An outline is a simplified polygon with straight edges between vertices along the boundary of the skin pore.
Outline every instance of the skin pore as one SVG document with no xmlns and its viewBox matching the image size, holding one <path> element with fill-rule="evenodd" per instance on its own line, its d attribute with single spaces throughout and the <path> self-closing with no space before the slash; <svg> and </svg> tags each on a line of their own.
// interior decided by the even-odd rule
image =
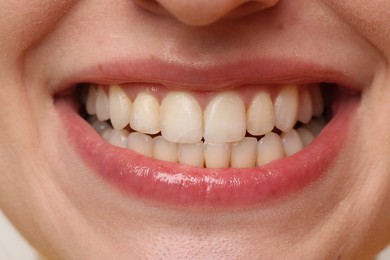
<svg viewBox="0 0 390 260">
<path fill-rule="evenodd" d="M 0 137 L 0 207 L 31 244 L 47 259 L 206 259 L 370 259 L 390 242 L 390 134 L 390 71 L 388 67 L 390 56 L 390 22 L 388 18 L 389 2 L 385 0 L 366 1 L 338 0 L 254 1 L 229 0 L 96 1 L 3 1 L 0 13 L 0 76 L 2 80 L 0 91 L 2 130 Z M 351 115 L 352 123 L 340 152 L 323 177 L 296 194 L 265 204 L 229 208 L 209 207 L 187 207 L 150 202 L 134 196 L 125 196 L 97 177 L 68 140 L 56 101 L 67 81 L 91 67 L 106 67 L 115 61 L 160 60 L 196 71 L 218 65 L 248 59 L 257 55 L 265 55 L 270 58 L 299 59 L 341 72 L 353 81 L 352 87 L 360 93 L 358 104 Z M 96 77 L 96 82 L 109 84 L 118 79 Z M 291 82 L 301 80 L 290 75 Z"/>
</svg>

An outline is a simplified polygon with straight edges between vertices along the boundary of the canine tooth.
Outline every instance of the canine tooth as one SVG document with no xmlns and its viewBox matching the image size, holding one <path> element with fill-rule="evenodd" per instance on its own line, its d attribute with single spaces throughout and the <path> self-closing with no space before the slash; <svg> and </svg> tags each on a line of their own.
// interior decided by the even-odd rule
<svg viewBox="0 0 390 260">
<path fill-rule="evenodd" d="M 214 97 L 207 106 L 204 113 L 205 127 L 204 138 L 207 142 L 214 143 L 236 142 L 244 138 L 246 131 L 246 115 L 245 106 L 242 99 L 234 92 L 223 92 Z"/>
<path fill-rule="evenodd" d="M 200 141 L 203 135 L 203 111 L 195 98 L 189 94 L 184 92 L 174 92 L 167 95 L 161 103 L 160 112 L 160 123 L 161 133 L 164 138 L 169 141 L 181 143 L 194 143 Z"/>
<path fill-rule="evenodd" d="M 131 102 L 128 98 L 124 91 L 117 85 L 111 85 L 109 89 L 109 103 L 110 119 L 113 126 L 116 130 L 123 129 L 129 122 L 129 111 L 131 107 Z"/>
<path fill-rule="evenodd" d="M 320 86 L 315 86 L 310 88 L 310 93 L 312 101 L 313 107 L 313 115 L 318 117 L 322 115 L 324 108 L 324 104 L 323 97 L 321 91 Z"/>
<path fill-rule="evenodd" d="M 302 141 L 304 147 L 306 147 L 313 141 L 315 137 L 314 136 L 310 131 L 303 127 L 302 127 L 297 130 L 297 131 Z"/>
<path fill-rule="evenodd" d="M 274 104 L 275 114 L 276 119 L 275 120 L 275 125 L 280 131 L 286 132 L 294 127 L 297 120 L 298 112 L 299 100 L 298 102 L 299 97 L 297 87 L 293 85 L 287 85 L 281 89 L 277 96 Z"/>
<path fill-rule="evenodd" d="M 130 114 L 130 125 L 132 129 L 142 133 L 151 134 L 156 134 L 160 132 L 159 121 L 159 111 L 160 107 L 157 99 L 152 95 L 147 93 L 141 92 L 137 96 L 134 102 Z"/>
<path fill-rule="evenodd" d="M 96 103 L 96 112 L 97 118 L 101 121 L 105 121 L 109 119 L 110 118 L 109 107 L 108 97 L 101 86 L 99 86 L 97 90 Z"/>
<path fill-rule="evenodd" d="M 318 136 L 324 127 L 325 125 L 325 123 L 321 122 L 317 119 L 312 119 L 309 123 L 305 125 L 306 130 L 307 129 L 316 137 Z"/>
<path fill-rule="evenodd" d="M 113 133 L 109 140 L 109 143 L 115 146 L 122 148 L 126 148 L 127 146 L 128 131 L 127 131 L 123 129 L 121 130 L 113 130 Z"/>
<path fill-rule="evenodd" d="M 258 143 L 257 157 L 257 161 L 256 162 L 257 166 L 261 166 L 271 162 L 273 161 L 284 157 L 284 154 L 282 142 L 278 134 L 271 132 L 265 135 Z"/>
<path fill-rule="evenodd" d="M 178 159 L 181 164 L 183 164 L 198 167 L 203 167 L 204 163 L 204 146 L 203 142 L 196 142 L 198 143 L 188 144 L 179 144 L 178 149 Z"/>
<path fill-rule="evenodd" d="M 271 132 L 274 127 L 275 121 L 275 114 L 273 104 L 271 99 L 268 93 L 264 92 L 258 92 L 253 99 L 250 104 L 247 113 L 247 131 L 251 134 L 256 136 L 258 135 L 262 135 L 266 133 Z"/>
<path fill-rule="evenodd" d="M 96 113 L 96 103 L 97 91 L 96 86 L 92 85 L 90 85 L 88 90 L 88 94 L 86 104 L 86 110 L 89 115 L 95 115 Z"/>
<path fill-rule="evenodd" d="M 166 140 L 161 136 L 156 136 L 158 137 L 153 138 L 153 158 L 164 161 L 171 162 L 177 162 L 177 144 Z"/>
<path fill-rule="evenodd" d="M 312 102 L 311 97 L 309 92 L 306 88 L 302 90 L 299 95 L 299 103 L 298 120 L 303 123 L 308 123 L 311 119 L 313 115 L 312 108 Z"/>
<path fill-rule="evenodd" d="M 147 135 L 137 132 L 131 132 L 128 137 L 127 148 L 132 150 L 145 156 L 152 157 L 153 155 L 153 142 L 151 137 Z"/>
<path fill-rule="evenodd" d="M 297 132 L 293 129 L 292 129 L 288 132 L 282 133 L 281 137 L 283 145 L 285 155 L 288 156 L 290 156 L 298 152 L 303 149 L 303 144 Z"/>
<path fill-rule="evenodd" d="M 249 168 L 254 167 L 256 163 L 257 151 L 257 142 L 256 138 L 251 137 L 247 137 L 242 140 L 238 142 L 232 144 L 231 153 L 231 158 L 230 163 L 231 167 L 236 168 Z"/>
<path fill-rule="evenodd" d="M 112 129 L 110 125 L 108 123 L 100 121 L 96 120 L 98 121 L 95 121 L 92 125 L 92 126 L 97 133 L 101 134 L 106 130 L 111 128 Z"/>
<path fill-rule="evenodd" d="M 206 169 L 207 168 L 228 168 L 229 166 L 230 157 L 231 153 L 231 144 L 229 143 L 215 143 L 205 142 L 204 152 Z"/>
</svg>

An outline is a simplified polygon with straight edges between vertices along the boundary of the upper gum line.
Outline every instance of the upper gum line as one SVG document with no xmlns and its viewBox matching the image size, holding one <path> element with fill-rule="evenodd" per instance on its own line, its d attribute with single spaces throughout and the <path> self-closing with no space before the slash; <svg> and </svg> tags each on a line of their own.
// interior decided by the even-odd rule
<svg viewBox="0 0 390 260">
<path fill-rule="evenodd" d="M 151 94 L 156 97 L 160 104 L 167 94 L 175 92 L 187 93 L 192 95 L 197 101 L 203 110 L 204 110 L 209 102 L 217 95 L 223 92 L 233 92 L 240 96 L 247 108 L 255 93 L 260 92 L 266 92 L 271 98 L 274 101 L 279 91 L 286 86 L 293 86 L 297 87 L 298 91 L 301 92 L 307 89 L 320 87 L 320 84 L 295 84 L 273 85 L 262 85 L 250 84 L 234 87 L 222 89 L 205 91 L 204 90 L 172 88 L 161 85 L 153 84 L 120 84 L 100 85 L 90 84 L 93 86 L 98 87 L 102 87 L 108 96 L 110 86 L 119 86 L 126 94 L 128 98 L 132 101 L 135 99 L 140 92 L 145 92 Z"/>
</svg>

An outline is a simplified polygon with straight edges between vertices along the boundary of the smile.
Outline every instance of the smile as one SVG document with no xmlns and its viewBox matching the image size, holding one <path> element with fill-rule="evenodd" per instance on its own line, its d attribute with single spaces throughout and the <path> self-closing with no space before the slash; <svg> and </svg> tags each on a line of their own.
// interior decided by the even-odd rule
<svg viewBox="0 0 390 260">
<path fill-rule="evenodd" d="M 91 85 L 88 90 L 85 108 L 89 116 L 88 120 L 96 131 L 110 144 L 123 148 L 127 148 L 145 156 L 160 160 L 198 167 L 215 168 L 248 168 L 264 165 L 285 156 L 290 156 L 308 146 L 319 133 L 325 124 L 324 101 L 319 85 L 309 86 L 290 85 L 268 88 L 260 86 L 241 87 L 227 91 L 213 92 L 187 92 L 147 86 L 140 87 L 134 86 L 123 87 L 114 85 L 104 87 Z"/>
<path fill-rule="evenodd" d="M 213 89 L 191 87 L 147 82 L 111 83 L 94 82 L 74 84 L 74 91 L 70 94 L 58 96 L 56 103 L 69 136 L 79 153 L 93 171 L 122 193 L 142 199 L 183 206 L 220 206 L 227 207 L 269 202 L 299 191 L 322 176 L 340 152 L 360 97 L 356 92 L 344 88 L 333 82 L 329 83 L 315 82 L 272 84 L 245 84 Z"/>
</svg>

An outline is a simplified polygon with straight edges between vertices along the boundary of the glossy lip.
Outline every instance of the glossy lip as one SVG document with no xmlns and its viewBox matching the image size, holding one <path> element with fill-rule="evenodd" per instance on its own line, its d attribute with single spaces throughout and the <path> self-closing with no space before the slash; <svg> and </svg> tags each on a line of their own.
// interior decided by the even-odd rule
<svg viewBox="0 0 390 260">
<path fill-rule="evenodd" d="M 270 202 L 274 200 L 297 192 L 316 180 L 325 173 L 335 159 L 345 140 L 357 105 L 356 98 L 345 98 L 338 104 L 339 108 L 334 117 L 312 144 L 295 155 L 281 159 L 262 167 L 247 169 L 204 169 L 160 161 L 139 155 L 132 151 L 112 146 L 103 140 L 75 111 L 65 98 L 56 97 L 56 107 L 60 118 L 71 142 L 80 156 L 91 170 L 125 194 L 154 202 L 191 207 L 196 206 L 228 207 Z M 210 91 L 236 85 L 242 82 L 249 83 L 259 79 L 260 83 L 279 84 L 300 82 L 298 83 L 329 81 L 359 89 L 359 85 L 354 85 L 353 81 L 342 74 L 304 63 L 274 62 L 257 69 L 258 73 L 254 73 L 256 66 L 248 63 L 244 70 L 242 63 L 229 66 L 202 68 L 191 70 L 195 68 L 170 64 L 148 63 L 113 63 L 109 65 L 99 65 L 91 69 L 87 69 L 63 82 L 55 89 L 58 91 L 81 82 L 105 83 L 132 82 L 158 82 L 162 84 L 185 85 L 181 88 L 193 88 Z M 207 89 L 213 84 L 217 84 L 211 89 Z M 211 75 L 219 75 L 213 79 Z"/>
</svg>

